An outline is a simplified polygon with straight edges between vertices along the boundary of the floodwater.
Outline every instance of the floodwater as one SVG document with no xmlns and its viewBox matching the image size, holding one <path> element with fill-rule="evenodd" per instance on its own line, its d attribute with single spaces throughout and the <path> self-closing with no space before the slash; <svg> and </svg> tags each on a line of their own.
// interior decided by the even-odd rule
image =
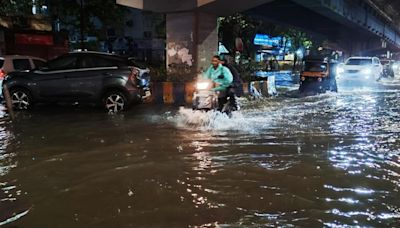
<svg viewBox="0 0 400 228">
<path fill-rule="evenodd" d="M 376 89 L 354 89 L 308 97 L 298 97 L 285 93 L 275 98 L 251 101 L 241 100 L 242 110 L 229 118 L 216 112 L 202 113 L 183 108 L 140 105 L 123 114 L 111 115 L 88 108 L 64 107 L 45 107 L 18 113 L 15 121 L 1 120 L 0 125 L 0 224 L 11 227 L 201 227 L 319 226 L 334 227 L 344 225 L 366 227 L 400 227 L 400 85 L 388 84 Z"/>
</svg>

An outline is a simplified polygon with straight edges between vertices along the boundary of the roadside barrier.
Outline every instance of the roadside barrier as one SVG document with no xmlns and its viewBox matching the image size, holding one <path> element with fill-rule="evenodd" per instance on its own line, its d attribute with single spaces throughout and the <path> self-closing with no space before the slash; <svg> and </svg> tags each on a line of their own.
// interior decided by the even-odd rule
<svg viewBox="0 0 400 228">
<path fill-rule="evenodd" d="M 152 84 L 152 97 L 147 101 L 149 102 L 158 104 L 183 105 L 192 103 L 193 95 L 195 91 L 195 82 L 184 83 L 164 82 L 156 82 Z M 241 96 L 267 97 L 276 95 L 275 81 L 272 77 L 268 77 L 268 81 L 255 81 L 247 83 L 242 83 L 242 86 L 236 90 L 237 95 Z"/>
</svg>

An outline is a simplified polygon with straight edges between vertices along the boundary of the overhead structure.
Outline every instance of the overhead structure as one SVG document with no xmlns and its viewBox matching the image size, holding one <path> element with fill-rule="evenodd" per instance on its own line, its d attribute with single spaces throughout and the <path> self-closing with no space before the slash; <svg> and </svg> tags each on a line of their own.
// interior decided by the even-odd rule
<svg viewBox="0 0 400 228">
<path fill-rule="evenodd" d="M 143 10 L 164 13 L 166 14 L 167 38 L 166 42 L 167 58 L 166 65 L 168 74 L 179 77 L 194 76 L 200 69 L 208 66 L 211 56 L 218 53 L 217 17 L 228 15 L 238 12 L 243 12 L 280 23 L 283 23 L 309 31 L 325 35 L 352 54 L 358 54 L 365 50 L 386 49 L 387 47 L 400 49 L 400 13 L 400 1 L 384 0 L 246 0 L 219 0 L 115 0 L 118 4 Z"/>
</svg>

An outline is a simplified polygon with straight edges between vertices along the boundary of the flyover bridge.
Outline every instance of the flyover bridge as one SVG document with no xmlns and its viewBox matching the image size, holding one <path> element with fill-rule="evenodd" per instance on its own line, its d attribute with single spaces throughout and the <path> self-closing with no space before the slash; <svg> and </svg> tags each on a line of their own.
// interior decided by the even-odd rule
<svg viewBox="0 0 400 228">
<path fill-rule="evenodd" d="M 388 49 L 393 52 L 400 50 L 400 13 L 400 1 L 378 0 L 249 0 L 245 1 L 217 0 L 115 0 L 119 4 L 149 11 L 166 13 L 167 25 L 167 58 L 168 74 L 193 75 L 199 68 L 208 66 L 210 57 L 216 52 L 218 40 L 217 25 L 217 17 L 229 15 L 239 11 L 264 20 L 299 28 L 326 38 L 351 55 L 367 54 L 380 51 L 385 53 Z"/>
</svg>

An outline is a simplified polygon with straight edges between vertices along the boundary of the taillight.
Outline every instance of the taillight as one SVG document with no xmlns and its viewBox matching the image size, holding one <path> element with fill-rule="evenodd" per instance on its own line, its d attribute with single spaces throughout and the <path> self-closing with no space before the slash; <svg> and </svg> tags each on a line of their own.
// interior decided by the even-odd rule
<svg viewBox="0 0 400 228">
<path fill-rule="evenodd" d="M 0 80 L 4 79 L 5 75 L 6 77 L 6 72 L 4 70 L 0 69 Z"/>
<path fill-rule="evenodd" d="M 130 81 L 134 84 L 136 85 L 137 79 L 139 75 L 139 71 L 135 68 L 132 68 L 131 73 L 129 77 Z"/>
</svg>

